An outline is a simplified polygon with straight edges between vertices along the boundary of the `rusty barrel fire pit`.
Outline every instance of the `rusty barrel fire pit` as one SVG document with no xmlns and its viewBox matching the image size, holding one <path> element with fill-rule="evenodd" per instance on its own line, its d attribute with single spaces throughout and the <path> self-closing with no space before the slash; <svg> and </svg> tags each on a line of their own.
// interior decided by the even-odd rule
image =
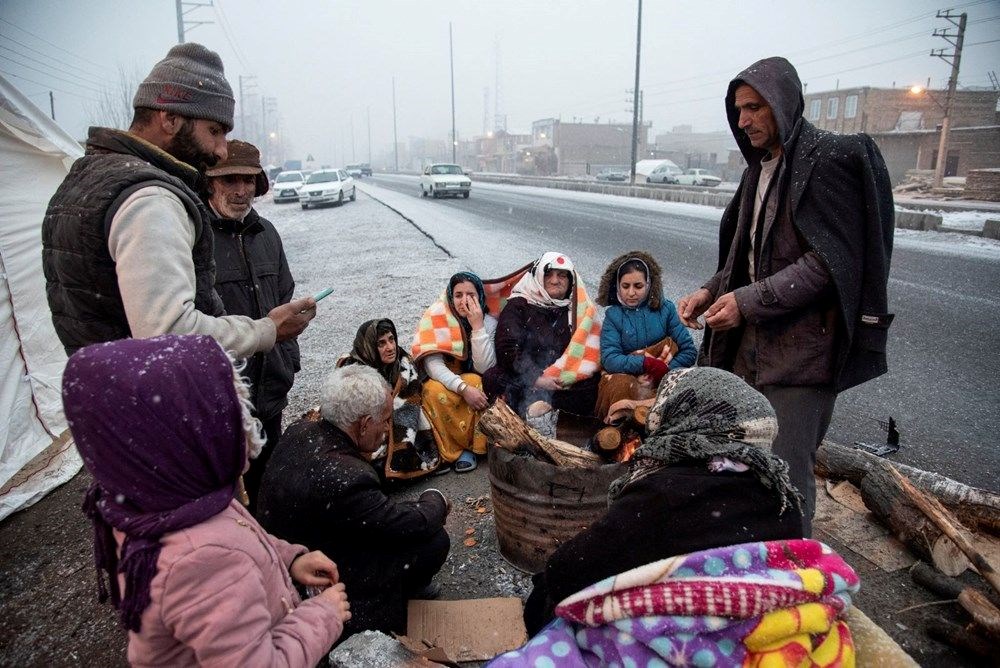
<svg viewBox="0 0 1000 668">
<path fill-rule="evenodd" d="M 609 464 L 594 468 L 559 467 L 530 457 L 518 456 L 498 447 L 489 447 L 488 452 L 489 476 L 492 504 L 500 552 L 514 567 L 533 574 L 542 571 L 548 556 L 557 548 L 607 513 L 607 490 L 612 481 L 625 473 L 623 464 Z"/>
</svg>

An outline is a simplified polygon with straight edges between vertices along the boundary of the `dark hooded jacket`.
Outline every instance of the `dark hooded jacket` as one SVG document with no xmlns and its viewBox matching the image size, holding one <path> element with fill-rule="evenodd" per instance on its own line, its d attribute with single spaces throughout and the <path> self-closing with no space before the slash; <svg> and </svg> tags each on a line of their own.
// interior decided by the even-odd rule
<svg viewBox="0 0 1000 668">
<path fill-rule="evenodd" d="M 607 307 L 601 332 L 601 361 L 603 369 L 610 373 L 624 373 L 635 375 L 643 374 L 643 356 L 631 353 L 646 348 L 668 337 L 674 341 L 678 349 L 668 367 L 672 369 L 692 366 L 696 362 L 697 350 L 689 332 L 681 322 L 674 304 L 663 297 L 662 270 L 656 261 L 648 254 L 637 250 L 621 255 L 610 263 L 601 279 L 596 303 Z M 645 301 L 633 309 L 622 304 L 617 296 L 618 271 L 629 259 L 638 259 L 648 267 L 649 292 Z"/>
<path fill-rule="evenodd" d="M 733 134 L 748 164 L 738 188 L 721 220 L 718 271 L 704 287 L 716 298 L 733 290 L 745 323 L 740 327 L 722 331 L 705 330 L 700 363 L 730 369 L 737 368 L 752 385 L 832 385 L 838 392 L 885 373 L 887 329 L 893 318 L 887 308 L 887 285 L 893 238 L 894 206 L 888 173 L 878 148 L 868 135 L 839 135 L 817 129 L 802 117 L 804 105 L 799 77 L 789 61 L 778 57 L 761 60 L 739 74 L 729 85 L 725 107 Z M 738 125 L 739 113 L 735 106 L 735 90 L 744 83 L 754 88 L 771 106 L 783 146 L 783 161 L 774 177 L 758 226 L 756 282 L 749 282 L 747 252 L 761 161 L 768 153 L 753 146 Z"/>
<path fill-rule="evenodd" d="M 266 317 L 270 310 L 292 300 L 295 284 L 289 268 L 280 237 L 273 225 L 252 209 L 241 221 L 212 216 L 216 268 L 215 287 L 228 313 L 257 319 Z M 287 395 L 294 383 L 294 375 L 300 368 L 298 340 L 290 339 L 276 343 L 270 351 L 257 353 L 248 358 L 241 374 L 249 381 L 256 415 L 264 421 L 275 416 L 287 406 Z"/>
</svg>

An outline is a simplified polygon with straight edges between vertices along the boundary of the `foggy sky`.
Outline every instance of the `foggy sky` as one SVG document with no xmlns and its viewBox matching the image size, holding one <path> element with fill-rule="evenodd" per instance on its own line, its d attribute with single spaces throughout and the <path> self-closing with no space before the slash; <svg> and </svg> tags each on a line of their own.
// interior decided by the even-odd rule
<svg viewBox="0 0 1000 668">
<path fill-rule="evenodd" d="M 399 141 L 418 136 L 446 140 L 451 130 L 448 24 L 453 26 L 457 127 L 459 139 L 481 134 L 484 120 L 484 88 L 489 88 L 488 124 L 493 124 L 497 47 L 500 55 L 500 104 L 510 132 L 529 132 L 532 121 L 548 117 L 632 121 L 625 94 L 634 84 L 636 2 L 627 0 L 454 0 L 447 2 L 388 0 L 318 1 L 214 0 L 216 8 L 196 8 L 188 18 L 215 22 L 192 29 L 186 37 L 219 52 L 235 90 L 239 75 L 256 77 L 254 89 L 276 99 L 282 137 L 292 158 L 312 153 L 317 160 L 340 164 L 368 159 L 367 111 L 370 107 L 373 154 L 387 150 L 392 140 L 392 77 L 395 81 Z M 651 137 L 685 123 L 702 132 L 727 128 L 722 101 L 728 80 L 758 58 L 782 54 L 795 64 L 809 92 L 864 85 L 905 87 L 931 79 L 933 88 L 945 86 L 951 67 L 928 52 L 950 46 L 931 32 L 949 25 L 933 13 L 949 6 L 926 0 L 885 0 L 714 2 L 644 1 L 641 86 L 645 95 L 645 119 L 653 124 Z M 117 81 L 119 67 L 138 70 L 140 80 L 178 39 L 174 0 L 0 0 L 0 71 L 48 113 L 48 90 L 54 90 L 56 118 L 75 137 L 84 138 L 100 88 Z M 969 15 L 960 85 L 988 86 L 988 72 L 1000 66 L 1000 0 L 952 4 Z M 259 115 L 259 98 L 251 98 L 252 112 Z"/>
</svg>

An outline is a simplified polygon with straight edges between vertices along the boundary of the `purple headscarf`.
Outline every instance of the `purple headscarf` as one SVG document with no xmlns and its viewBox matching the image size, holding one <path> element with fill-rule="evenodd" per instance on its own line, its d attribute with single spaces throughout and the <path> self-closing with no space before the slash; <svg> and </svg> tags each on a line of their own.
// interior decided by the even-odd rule
<svg viewBox="0 0 1000 668">
<path fill-rule="evenodd" d="M 234 386 L 234 369 L 226 353 L 208 336 L 163 336 L 146 340 L 126 339 L 82 348 L 69 359 L 63 378 L 63 399 L 66 418 L 83 461 L 95 480 L 85 497 L 83 509 L 94 525 L 94 543 L 100 601 L 109 598 L 103 577 L 108 575 L 111 601 L 119 609 L 122 623 L 128 630 L 139 631 L 141 614 L 150 602 L 149 587 L 155 574 L 162 535 L 198 524 L 224 510 L 234 496 L 247 454 L 241 407 Z M 125 534 L 119 561 L 112 527 Z M 117 578 L 117 572 L 125 574 L 125 591 L 122 597 Z"/>
</svg>

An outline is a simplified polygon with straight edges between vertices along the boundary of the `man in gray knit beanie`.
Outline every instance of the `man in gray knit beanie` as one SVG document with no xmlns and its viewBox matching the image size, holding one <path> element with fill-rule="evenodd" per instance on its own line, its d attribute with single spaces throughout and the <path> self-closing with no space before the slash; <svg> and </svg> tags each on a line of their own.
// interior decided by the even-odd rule
<svg viewBox="0 0 1000 668">
<path fill-rule="evenodd" d="M 86 345 L 128 337 L 144 338 L 164 334 L 209 334 L 239 359 L 270 350 L 276 342 L 296 338 L 315 315 L 315 302 L 310 296 L 277 306 L 260 319 L 227 314 L 214 286 L 213 234 L 207 209 L 198 194 L 204 186 L 204 170 L 228 157 L 226 135 L 233 127 L 234 98 L 219 55 L 201 45 L 190 43 L 174 46 L 139 86 L 132 103 L 136 111 L 128 131 L 91 127 L 85 156 L 77 161 L 51 200 L 43 224 L 43 267 L 47 281 L 47 294 L 55 328 L 68 354 Z"/>
</svg>

